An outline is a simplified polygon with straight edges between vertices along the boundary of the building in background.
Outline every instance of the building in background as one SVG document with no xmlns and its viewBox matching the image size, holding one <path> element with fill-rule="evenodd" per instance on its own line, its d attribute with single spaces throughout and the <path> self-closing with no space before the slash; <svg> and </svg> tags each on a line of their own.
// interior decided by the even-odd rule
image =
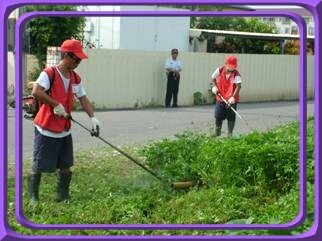
<svg viewBox="0 0 322 241">
<path fill-rule="evenodd" d="M 296 23 L 294 21 L 289 18 L 283 17 L 260 17 L 259 19 L 264 22 L 268 24 L 272 25 L 276 27 L 278 33 L 283 34 L 290 34 L 295 35 L 299 34 L 298 27 Z M 287 6 L 281 9 L 272 8 L 272 7 L 267 6 L 265 7 L 255 8 L 256 10 L 265 11 L 281 11 L 292 12 L 297 14 L 303 17 L 306 22 L 307 26 L 307 32 L 308 36 L 314 36 L 314 21 L 313 17 L 310 12 L 303 8 L 301 8 L 294 6 Z"/>
<path fill-rule="evenodd" d="M 210 47 L 214 41 L 217 45 L 223 42 L 226 37 L 247 38 L 259 38 L 271 40 L 277 40 L 280 42 L 281 54 L 284 54 L 285 45 L 293 41 L 299 39 L 299 32 L 297 24 L 292 20 L 290 18 L 274 16 L 270 17 L 260 17 L 254 17 L 266 24 L 273 26 L 276 30 L 276 34 L 251 33 L 234 31 L 228 31 L 213 29 L 190 29 L 190 49 L 194 52 L 211 52 L 214 50 L 209 50 L 209 45 Z M 233 9 L 232 6 L 228 6 L 222 11 L 231 11 L 235 10 L 246 11 L 263 11 L 278 12 L 282 11 L 295 13 L 303 17 L 307 25 L 308 40 L 310 40 L 310 45 L 313 46 L 314 36 L 314 19 L 310 12 L 303 8 L 296 6 L 273 6 L 247 6 L 244 8 L 239 8 Z M 313 54 L 315 49 L 312 47 L 309 52 Z M 250 18 L 249 16 L 244 18 Z"/>
<path fill-rule="evenodd" d="M 155 16 L 149 17 L 137 16 L 139 17 L 87 17 L 86 25 L 84 33 L 85 45 L 90 48 L 124 49 L 131 50 L 162 51 L 168 51 L 173 48 L 177 48 L 181 51 L 189 51 L 189 39 L 190 17 L 159 17 Z M 189 10 L 154 6 L 86 6 L 81 10 L 88 11 L 170 11 L 187 11 Z"/>
</svg>

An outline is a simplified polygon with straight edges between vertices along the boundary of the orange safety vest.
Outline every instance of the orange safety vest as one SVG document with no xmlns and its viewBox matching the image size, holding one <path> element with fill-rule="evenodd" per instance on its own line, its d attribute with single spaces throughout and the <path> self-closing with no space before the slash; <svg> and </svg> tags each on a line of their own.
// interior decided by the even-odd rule
<svg viewBox="0 0 322 241">
<path fill-rule="evenodd" d="M 217 87 L 220 93 L 224 99 L 228 100 L 233 94 L 236 88 L 236 84 L 234 83 L 233 82 L 235 78 L 235 76 L 240 76 L 239 72 L 236 70 L 233 71 L 230 75 L 228 79 L 226 79 L 226 67 L 224 66 L 219 69 L 220 76 L 219 74 L 219 76 L 216 80 Z M 224 102 L 223 101 L 220 96 L 216 95 L 216 101 L 220 102 Z M 235 102 L 238 103 L 239 101 L 239 95 L 238 93 L 235 97 Z"/>
<path fill-rule="evenodd" d="M 60 76 L 56 68 L 46 68 L 44 71 L 46 72 L 50 80 L 50 87 L 47 93 L 52 98 L 63 105 L 67 113 L 71 113 L 72 108 L 74 100 L 74 95 L 72 87 L 75 84 L 80 84 L 80 76 L 76 72 L 72 71 L 70 75 L 70 81 L 68 89 L 66 93 L 63 81 Z M 46 103 L 42 103 L 36 116 L 34 119 L 34 123 L 46 130 L 58 133 L 65 131 L 68 131 L 71 127 L 71 120 L 63 117 L 58 116 L 53 113 L 53 107 Z"/>
</svg>

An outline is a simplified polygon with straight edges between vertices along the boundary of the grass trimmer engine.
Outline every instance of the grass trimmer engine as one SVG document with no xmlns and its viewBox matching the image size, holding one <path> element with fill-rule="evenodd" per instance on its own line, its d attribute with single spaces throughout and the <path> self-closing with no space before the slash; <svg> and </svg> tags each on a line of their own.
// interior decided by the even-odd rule
<svg viewBox="0 0 322 241">
<path fill-rule="evenodd" d="M 34 119 L 34 118 L 39 110 L 39 104 L 38 100 L 33 97 L 32 95 L 28 95 L 28 96 L 23 97 L 23 103 L 22 107 L 25 112 L 24 114 L 24 118 L 29 119 Z"/>
<path fill-rule="evenodd" d="M 40 105 L 38 100 L 33 96 L 31 95 L 27 95 L 29 96 L 24 96 L 22 99 L 22 108 L 24 111 L 24 118 L 29 119 L 34 119 L 39 110 Z M 34 82 L 30 81 L 27 86 L 28 90 L 31 91 L 33 87 Z M 15 100 L 13 100 L 9 102 L 9 106 L 13 108 L 15 108 Z"/>
</svg>

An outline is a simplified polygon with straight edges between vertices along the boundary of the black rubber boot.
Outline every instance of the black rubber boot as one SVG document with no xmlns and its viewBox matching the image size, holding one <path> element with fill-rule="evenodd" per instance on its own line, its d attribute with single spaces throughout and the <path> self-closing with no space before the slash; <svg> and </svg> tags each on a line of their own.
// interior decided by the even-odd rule
<svg viewBox="0 0 322 241">
<path fill-rule="evenodd" d="M 222 125 L 223 121 L 216 120 L 215 135 L 214 136 L 216 137 L 221 135 L 221 133 Z"/>
<path fill-rule="evenodd" d="M 228 136 L 229 138 L 232 137 L 233 130 L 235 125 L 235 121 L 228 121 Z"/>
<path fill-rule="evenodd" d="M 30 174 L 28 177 L 28 189 L 30 201 L 30 204 L 33 205 L 37 204 L 39 201 L 39 188 L 41 177 L 41 173 L 36 173 L 38 174 Z"/>
<path fill-rule="evenodd" d="M 72 172 L 59 172 L 57 178 L 57 192 L 56 201 L 59 202 L 61 202 L 70 199 L 69 191 L 70 181 L 71 183 Z"/>
</svg>

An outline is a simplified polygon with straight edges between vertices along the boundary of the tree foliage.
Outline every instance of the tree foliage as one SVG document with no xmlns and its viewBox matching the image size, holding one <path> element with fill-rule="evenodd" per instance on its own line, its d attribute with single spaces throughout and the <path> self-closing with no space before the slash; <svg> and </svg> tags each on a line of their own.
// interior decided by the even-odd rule
<svg viewBox="0 0 322 241">
<path fill-rule="evenodd" d="M 285 54 L 294 55 L 299 55 L 300 53 L 300 44 L 299 40 L 289 40 L 291 41 L 287 41 L 284 47 L 284 52 Z M 315 55 L 314 54 L 314 41 L 310 40 L 308 41 L 307 42 L 307 54 Z"/>
<path fill-rule="evenodd" d="M 83 30 L 85 23 L 85 18 L 81 17 L 38 17 L 31 19 L 27 26 L 26 30 L 30 35 L 30 53 L 36 55 L 40 66 L 42 68 L 46 59 L 46 54 L 47 46 L 60 46 L 63 41 L 67 39 L 73 38 L 77 39 L 82 40 Z M 27 12 L 40 11 L 76 11 L 77 6 L 29 6 L 26 10 Z"/>
<path fill-rule="evenodd" d="M 300 45 L 299 40 L 291 40 L 286 43 L 284 48 L 285 54 L 295 55 L 299 55 L 299 53 Z"/>
<path fill-rule="evenodd" d="M 276 54 L 280 54 L 280 46 L 279 41 L 273 40 L 266 40 L 246 38 L 231 37 L 227 37 L 220 43 L 215 43 L 215 36 L 208 36 L 209 43 L 208 48 L 208 52 L 220 52 L 251 53 Z M 211 18 L 201 18 L 195 21 L 195 28 L 206 29 L 211 29 L 233 31 L 251 32 L 264 33 L 275 33 L 276 31 L 274 27 L 264 23 L 259 20 L 255 18 L 231 17 L 215 17 Z"/>
<path fill-rule="evenodd" d="M 190 27 L 193 28 L 215 30 L 239 31 L 246 32 L 269 33 L 276 33 L 275 27 L 262 22 L 256 18 L 234 17 L 191 17 Z M 216 37 L 212 34 L 207 34 L 206 37 L 208 41 L 208 52 L 223 52 L 232 53 L 230 52 L 239 53 L 250 53 L 277 54 L 281 53 L 279 41 L 270 40 L 266 40 L 246 38 L 227 37 L 220 43 L 216 43 Z M 222 11 L 226 9 L 230 9 L 235 7 L 229 6 L 190 6 L 182 8 L 188 9 L 192 11 Z"/>
</svg>

